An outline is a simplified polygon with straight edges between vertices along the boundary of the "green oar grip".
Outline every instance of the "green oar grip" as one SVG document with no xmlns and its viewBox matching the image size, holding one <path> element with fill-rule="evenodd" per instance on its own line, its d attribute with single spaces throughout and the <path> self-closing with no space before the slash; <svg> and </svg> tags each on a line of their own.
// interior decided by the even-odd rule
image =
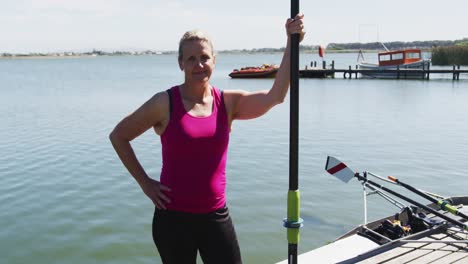
<svg viewBox="0 0 468 264">
<path fill-rule="evenodd" d="M 287 200 L 287 219 L 285 222 L 285 227 L 287 227 L 287 239 L 290 244 L 298 244 L 299 240 L 299 229 L 302 225 L 302 219 L 300 219 L 300 194 L 299 190 L 289 190 Z"/>
<path fill-rule="evenodd" d="M 458 213 L 458 209 L 455 207 L 451 205 L 448 202 L 441 200 L 437 202 L 439 203 L 438 204 L 442 209 L 447 211 L 451 213 L 456 215 Z"/>
</svg>

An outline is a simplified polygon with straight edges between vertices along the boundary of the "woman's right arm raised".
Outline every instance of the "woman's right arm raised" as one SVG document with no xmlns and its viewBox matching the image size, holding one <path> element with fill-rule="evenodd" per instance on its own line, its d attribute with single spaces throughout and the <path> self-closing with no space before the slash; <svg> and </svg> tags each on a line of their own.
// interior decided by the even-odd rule
<svg viewBox="0 0 468 264">
<path fill-rule="evenodd" d="M 154 96 L 134 112 L 120 121 L 111 133 L 109 137 L 112 144 L 120 159 L 129 172 L 136 180 L 144 192 L 153 202 L 158 209 L 166 209 L 164 204 L 171 202 L 163 192 L 171 190 L 148 176 L 138 160 L 130 143 L 134 139 L 152 127 L 159 131 L 163 131 L 169 120 L 169 95 L 165 92 L 160 92 Z"/>
</svg>

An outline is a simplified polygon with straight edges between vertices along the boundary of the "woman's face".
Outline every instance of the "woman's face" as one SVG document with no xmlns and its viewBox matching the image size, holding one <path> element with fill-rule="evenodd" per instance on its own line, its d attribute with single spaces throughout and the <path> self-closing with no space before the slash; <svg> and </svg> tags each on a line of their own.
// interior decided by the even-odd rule
<svg viewBox="0 0 468 264">
<path fill-rule="evenodd" d="M 184 71 L 185 75 L 185 82 L 208 82 L 213 71 L 215 66 L 215 57 L 213 53 L 212 49 L 209 43 L 205 41 L 195 40 L 191 40 L 182 45 L 182 53 L 183 55 L 179 62 L 180 69 Z"/>
</svg>

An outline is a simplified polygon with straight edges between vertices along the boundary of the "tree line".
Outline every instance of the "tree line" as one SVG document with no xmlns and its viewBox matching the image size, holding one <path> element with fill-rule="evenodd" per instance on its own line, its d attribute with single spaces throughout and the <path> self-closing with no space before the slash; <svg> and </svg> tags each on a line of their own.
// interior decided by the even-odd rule
<svg viewBox="0 0 468 264">
<path fill-rule="evenodd" d="M 429 50 L 436 47 L 448 47 L 453 46 L 468 45 L 468 37 L 460 40 L 441 40 L 421 41 L 417 41 L 405 42 L 401 41 L 385 42 L 384 44 L 389 50 L 408 48 L 419 48 L 425 50 Z M 358 42 L 352 43 L 329 43 L 325 48 L 330 51 L 365 50 L 385 50 L 381 42 L 362 43 Z M 285 48 L 283 47 L 281 48 L 264 48 L 244 49 L 224 50 L 218 52 L 222 53 L 266 53 L 283 52 Z M 305 52 L 316 52 L 320 45 L 300 45 L 300 51 Z"/>
<path fill-rule="evenodd" d="M 453 46 L 468 45 L 468 37 L 460 40 L 441 40 L 421 41 L 417 41 L 405 42 L 401 41 L 385 42 L 384 45 L 390 50 L 400 49 L 407 48 L 411 48 L 430 49 L 438 47 L 446 47 Z M 332 43 L 328 44 L 326 48 L 332 50 L 384 50 L 383 46 L 381 42 L 373 42 L 369 43 Z"/>
</svg>

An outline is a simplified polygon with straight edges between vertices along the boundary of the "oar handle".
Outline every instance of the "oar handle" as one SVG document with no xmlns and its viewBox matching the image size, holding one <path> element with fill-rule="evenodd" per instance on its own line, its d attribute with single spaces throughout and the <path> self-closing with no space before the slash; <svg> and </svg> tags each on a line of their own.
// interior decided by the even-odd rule
<svg viewBox="0 0 468 264">
<path fill-rule="evenodd" d="M 396 177 L 392 176 L 388 176 L 387 178 L 392 181 L 396 183 L 399 183 L 399 181 Z"/>
</svg>

